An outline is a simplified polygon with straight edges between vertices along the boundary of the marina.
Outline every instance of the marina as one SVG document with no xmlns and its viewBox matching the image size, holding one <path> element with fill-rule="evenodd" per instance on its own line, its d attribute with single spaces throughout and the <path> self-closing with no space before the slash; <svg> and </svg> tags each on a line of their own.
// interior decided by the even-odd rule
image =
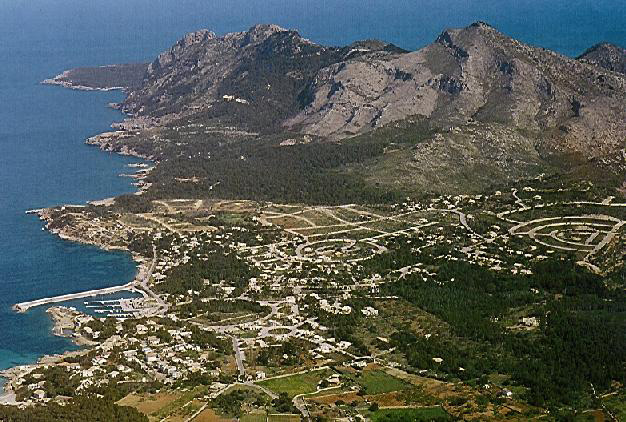
<svg viewBox="0 0 626 422">
<path fill-rule="evenodd" d="M 144 294 L 143 290 L 137 288 L 134 282 L 119 286 L 117 286 L 100 289 L 95 289 L 77 293 L 61 295 L 52 297 L 39 299 L 31 301 L 23 302 L 14 305 L 13 309 L 18 312 L 25 312 L 34 307 L 56 303 L 66 302 L 66 301 L 115 293 L 122 291 L 127 291 Z"/>
</svg>

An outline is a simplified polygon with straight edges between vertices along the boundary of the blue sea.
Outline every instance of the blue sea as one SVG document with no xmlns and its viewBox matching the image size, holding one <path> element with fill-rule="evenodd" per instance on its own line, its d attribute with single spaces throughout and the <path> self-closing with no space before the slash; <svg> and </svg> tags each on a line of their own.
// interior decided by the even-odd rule
<svg viewBox="0 0 626 422">
<path fill-rule="evenodd" d="M 42 308 L 18 315 L 11 310 L 12 304 L 25 300 L 125 283 L 134 277 L 136 267 L 127 254 L 100 251 L 96 248 L 67 242 L 45 232 L 36 217 L 23 214 L 28 209 L 67 203 L 81 203 L 133 191 L 130 180 L 118 176 L 133 159 L 112 155 L 84 145 L 84 138 L 106 130 L 123 116 L 106 105 L 123 99 L 120 92 L 82 92 L 40 85 L 39 81 L 71 67 L 151 60 L 187 32 L 207 27 L 219 34 L 243 30 L 257 23 L 274 23 L 299 30 L 306 38 L 328 45 L 343 45 L 359 39 L 376 38 L 387 40 L 407 49 L 415 49 L 432 42 L 444 28 L 465 26 L 477 20 L 486 21 L 500 30 L 523 41 L 575 56 L 601 40 L 626 45 L 626 2 L 613 0 L 520 0 L 450 1 L 390 0 L 194 0 L 118 0 L 96 1 L 74 0 L 0 0 L 0 224 L 0 369 L 34 361 L 43 354 L 58 353 L 73 347 L 69 341 L 50 335 L 51 323 Z"/>
</svg>

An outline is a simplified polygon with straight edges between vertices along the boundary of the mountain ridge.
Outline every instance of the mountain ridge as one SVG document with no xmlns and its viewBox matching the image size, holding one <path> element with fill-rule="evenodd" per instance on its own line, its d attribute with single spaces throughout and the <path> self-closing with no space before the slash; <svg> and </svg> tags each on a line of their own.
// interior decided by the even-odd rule
<svg viewBox="0 0 626 422">
<path fill-rule="evenodd" d="M 176 127 L 207 126 L 214 128 L 200 143 L 226 145 L 233 142 L 219 137 L 256 137 L 255 148 L 273 148 L 271 139 L 284 138 L 283 148 L 293 144 L 350 142 L 356 149 L 362 137 L 385 153 L 351 168 L 342 157 L 340 169 L 382 188 L 425 189 L 454 193 L 469 188 L 478 191 L 499 182 L 504 184 L 549 172 L 590 175 L 618 180 L 626 170 L 626 76 L 602 66 L 597 47 L 575 59 L 515 40 L 482 21 L 459 29 L 445 29 L 431 44 L 412 52 L 378 40 L 359 41 L 344 47 L 324 47 L 304 38 L 296 31 L 273 25 L 256 25 L 248 30 L 219 36 L 205 29 L 188 34 L 149 64 L 139 87 L 127 89 L 128 97 L 117 106 L 131 117 L 116 127 L 126 131 L 124 137 L 105 137 L 90 141 L 112 150 L 133 151 L 140 142 L 143 156 L 165 157 L 159 144 L 140 133 Z M 243 156 L 254 155 L 253 146 L 246 146 Z M 184 155 L 183 146 L 168 154 Z"/>
<path fill-rule="evenodd" d="M 577 57 L 577 60 L 582 60 L 602 67 L 609 70 L 619 73 L 626 74 L 626 49 L 623 48 L 617 45 L 606 42 L 602 42 L 595 45 L 585 51 L 584 53 Z"/>
</svg>

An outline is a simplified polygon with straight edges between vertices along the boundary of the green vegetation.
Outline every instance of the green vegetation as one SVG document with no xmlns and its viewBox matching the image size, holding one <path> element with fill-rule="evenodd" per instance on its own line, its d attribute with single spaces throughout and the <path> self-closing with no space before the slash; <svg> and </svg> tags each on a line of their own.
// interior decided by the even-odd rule
<svg viewBox="0 0 626 422">
<path fill-rule="evenodd" d="M 226 416 L 239 418 L 242 414 L 242 406 L 247 403 L 252 405 L 255 407 L 264 407 L 267 403 L 267 398 L 264 394 L 260 394 L 256 391 L 248 388 L 237 388 L 220 395 L 211 402 L 211 406 L 221 414 Z"/>
<path fill-rule="evenodd" d="M 626 395 L 623 391 L 612 394 L 602 399 L 602 403 L 616 416 L 617 420 L 626 420 Z"/>
<path fill-rule="evenodd" d="M 367 371 L 364 371 L 356 381 L 365 389 L 365 394 L 372 395 L 403 390 L 409 387 L 405 382 L 385 373 L 385 372 L 377 370 L 371 370 Z"/>
<path fill-rule="evenodd" d="M 236 288 L 240 289 L 246 285 L 249 279 L 255 275 L 256 271 L 235 254 L 215 245 L 207 245 L 206 248 L 210 250 L 206 259 L 193 258 L 188 264 L 175 267 L 168 272 L 166 281 L 157 285 L 155 289 L 159 292 L 173 295 L 180 294 L 186 294 L 189 290 L 201 292 L 200 296 L 209 296 L 212 292 L 210 285 L 219 283 L 223 281 Z"/>
<path fill-rule="evenodd" d="M 311 348 L 311 343 L 298 339 L 290 338 L 279 346 L 266 348 L 260 350 L 253 355 L 254 362 L 259 365 L 276 367 L 295 366 L 303 363 L 308 356 L 308 352 Z"/>
<path fill-rule="evenodd" d="M 206 197 L 231 199 L 246 198 L 260 200 L 332 204 L 354 202 L 379 203 L 397 200 L 402 196 L 390 190 L 381 190 L 346 171 L 344 166 L 360 164 L 384 153 L 385 141 L 378 139 L 370 142 L 312 143 L 280 147 L 276 144 L 283 138 L 275 139 L 270 138 L 252 142 L 248 140 L 223 144 L 211 139 L 192 143 L 188 146 L 191 150 L 183 154 L 186 158 L 173 158 L 163 162 L 151 173 L 148 180 L 154 184 L 147 194 L 152 198 L 184 197 L 189 198 Z M 191 174 L 200 179 L 199 184 L 181 183 L 176 180 Z M 203 159 L 209 154 L 210 160 Z"/>
<path fill-rule="evenodd" d="M 241 421 L 239 422 L 266 422 L 267 418 L 266 414 L 265 413 L 261 414 L 255 414 L 246 414 L 241 416 L 239 420 Z"/>
<path fill-rule="evenodd" d="M 316 371 L 270 379 L 256 383 L 278 393 L 285 393 L 290 397 L 302 394 L 315 392 L 320 381 L 330 375 L 330 371 L 326 370 L 320 370 Z"/>
<path fill-rule="evenodd" d="M 73 397 L 76 393 L 76 389 L 80 383 L 80 380 L 76 378 L 70 378 L 70 373 L 65 368 L 59 367 L 48 367 L 50 368 L 34 371 L 25 377 L 27 385 L 39 382 L 43 382 L 43 387 L 49 396 L 52 397 L 60 396 Z M 21 388 L 16 392 L 19 399 L 28 399 L 32 392 L 25 388 Z"/>
<path fill-rule="evenodd" d="M 38 405 L 23 409 L 13 406 L 0 406 L 0 420 L 14 422 L 71 422 L 75 421 L 94 422 L 114 421 L 119 422 L 148 422 L 148 417 L 142 414 L 133 408 L 118 406 L 113 402 L 108 400 L 95 397 L 80 397 L 72 400 L 64 406 L 55 403 L 51 403 L 47 405 Z"/>
<path fill-rule="evenodd" d="M 414 334 L 410 328 L 405 327 L 392 336 L 393 344 L 405 354 L 410 365 L 416 368 L 440 371 L 468 380 L 494 372 L 510 374 L 514 381 L 528 388 L 526 398 L 530 403 L 542 406 L 590 402 L 590 384 L 601 390 L 607 390 L 612 380 L 626 382 L 626 370 L 622 364 L 626 359 L 626 299 L 621 289 L 609 289 L 607 280 L 583 270 L 570 261 L 546 260 L 533 267 L 533 275 L 523 277 L 503 275 L 457 261 L 439 262 L 438 283 L 422 281 L 410 276 L 389 286 L 389 293 L 398 295 L 449 324 L 451 331 L 450 335 L 426 337 Z M 528 305 L 542 321 L 537 331 L 519 332 L 506 329 L 502 322 L 510 311 Z M 442 358 L 442 363 L 435 362 L 433 358 Z M 531 293 L 531 288 L 538 289 L 539 293 Z"/>
<path fill-rule="evenodd" d="M 290 413 L 297 412 L 297 409 L 293 405 L 290 395 L 286 392 L 280 392 L 278 397 L 272 401 L 272 406 L 277 412 L 282 413 Z"/>
<path fill-rule="evenodd" d="M 377 410 L 370 415 L 373 422 L 442 422 L 451 420 L 450 416 L 440 407 L 434 407 L 430 408 L 416 408 L 394 409 L 381 409 Z"/>
<path fill-rule="evenodd" d="M 195 344 L 203 348 L 212 348 L 224 353 L 228 352 L 232 349 L 231 344 L 228 340 L 218 337 L 215 333 L 211 331 L 207 331 L 203 330 L 196 326 L 190 325 L 190 330 L 192 334 L 190 339 L 190 343 Z"/>
<path fill-rule="evenodd" d="M 136 63 L 131 64 L 123 64 L 107 66 L 93 67 L 81 67 L 70 70 L 67 76 L 59 79 L 64 82 L 69 82 L 74 85 L 95 88 L 109 88 L 113 87 L 134 88 L 140 86 L 148 65 L 144 63 Z"/>
<path fill-rule="evenodd" d="M 163 418 L 169 416 L 175 411 L 195 398 L 202 397 L 207 391 L 207 387 L 202 385 L 194 387 L 190 390 L 185 391 L 181 396 L 161 407 L 154 415 L 159 418 Z"/>
<path fill-rule="evenodd" d="M 208 314 L 203 317 L 211 321 L 219 321 L 223 319 L 219 314 L 248 313 L 266 315 L 269 311 L 268 307 L 264 307 L 255 302 L 240 299 L 228 300 L 213 300 L 203 301 L 196 299 L 191 302 L 180 306 L 178 313 L 183 317 L 192 317 L 206 313 Z"/>
</svg>

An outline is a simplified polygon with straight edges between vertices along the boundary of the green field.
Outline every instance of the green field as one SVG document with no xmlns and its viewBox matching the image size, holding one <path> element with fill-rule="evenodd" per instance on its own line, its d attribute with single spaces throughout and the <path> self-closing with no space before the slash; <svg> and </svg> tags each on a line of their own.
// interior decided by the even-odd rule
<svg viewBox="0 0 626 422">
<path fill-rule="evenodd" d="M 172 414 L 175 410 L 180 409 L 187 403 L 191 401 L 195 397 L 199 397 L 204 395 L 207 390 L 207 386 L 198 386 L 191 390 L 186 392 L 181 396 L 160 409 L 157 413 L 154 414 L 155 417 L 161 418 Z"/>
<path fill-rule="evenodd" d="M 381 409 L 371 414 L 371 420 L 374 422 L 432 422 L 447 421 L 451 420 L 450 416 L 440 407 L 433 407 L 429 408 L 416 408 L 394 409 Z"/>
<path fill-rule="evenodd" d="M 279 378 L 265 380 L 257 383 L 277 393 L 285 392 L 291 397 L 301 394 L 315 392 L 320 381 L 330 375 L 330 371 L 326 370 L 320 370 Z"/>
<path fill-rule="evenodd" d="M 365 390 L 366 394 L 370 395 L 379 394 L 402 390 L 406 389 L 409 385 L 403 381 L 385 373 L 386 372 L 375 370 L 370 371 L 366 371 L 359 377 L 357 381 Z"/>
<path fill-rule="evenodd" d="M 272 415 L 268 415 L 268 422 L 300 422 L 302 418 L 298 415 L 276 414 Z"/>
<path fill-rule="evenodd" d="M 266 422 L 267 418 L 265 414 L 245 414 L 247 415 L 242 415 L 240 419 L 240 422 Z"/>
</svg>

